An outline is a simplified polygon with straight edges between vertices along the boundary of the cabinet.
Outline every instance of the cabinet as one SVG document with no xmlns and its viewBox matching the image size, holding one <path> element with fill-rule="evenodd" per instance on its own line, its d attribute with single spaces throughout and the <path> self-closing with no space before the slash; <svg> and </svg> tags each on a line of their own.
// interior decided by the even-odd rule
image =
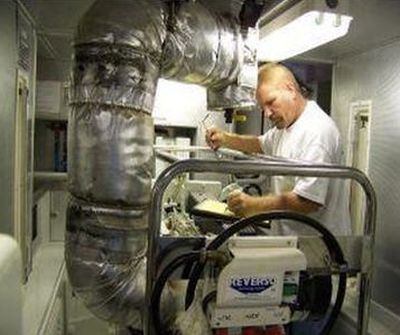
<svg viewBox="0 0 400 335">
<path fill-rule="evenodd" d="M 66 224 L 66 213 L 68 202 L 68 192 L 65 190 L 58 190 L 56 191 L 51 191 L 50 194 L 50 241 L 54 242 L 59 241 L 64 241 L 64 237 Z"/>
<path fill-rule="evenodd" d="M 33 216 L 33 220 L 35 223 L 35 229 L 37 237 L 34 241 L 36 250 L 40 244 L 56 242 L 63 242 L 64 238 L 66 223 L 66 213 L 68 202 L 68 194 L 67 190 L 56 188 L 52 190 L 53 187 L 49 181 L 46 186 L 42 184 L 43 178 L 41 178 L 40 193 L 34 207 Z"/>
<path fill-rule="evenodd" d="M 46 229 L 44 229 L 45 233 L 41 238 L 43 242 L 57 242 L 64 241 L 65 223 L 67 202 L 68 197 L 66 189 L 67 153 L 67 134 L 68 96 L 67 92 L 68 88 L 64 82 L 58 81 L 45 80 L 37 82 L 37 90 L 36 107 L 34 161 L 35 193 L 39 193 L 48 192 L 48 210 L 47 214 L 49 222 Z"/>
</svg>

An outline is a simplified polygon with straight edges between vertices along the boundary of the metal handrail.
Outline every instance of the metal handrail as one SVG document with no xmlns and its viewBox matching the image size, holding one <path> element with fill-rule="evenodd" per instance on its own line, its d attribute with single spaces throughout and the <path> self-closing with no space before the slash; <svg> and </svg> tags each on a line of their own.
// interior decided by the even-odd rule
<svg viewBox="0 0 400 335">
<path fill-rule="evenodd" d="M 174 178 L 181 174 L 193 172 L 233 173 L 242 173 L 287 176 L 322 177 L 346 179 L 352 179 L 358 182 L 365 192 L 366 198 L 364 236 L 368 237 L 369 248 L 364 248 L 363 260 L 372 264 L 373 258 L 373 249 L 375 238 L 376 218 L 377 208 L 376 195 L 371 183 L 366 175 L 360 170 L 350 167 L 329 165 L 299 164 L 281 159 L 277 161 L 269 161 L 265 159 L 239 161 L 222 159 L 218 160 L 192 159 L 179 160 L 175 156 L 177 160 L 163 171 L 156 181 L 152 190 L 149 223 L 147 266 L 146 296 L 147 312 L 145 318 L 145 334 L 153 335 L 150 306 L 150 297 L 157 271 L 155 262 L 160 231 L 161 213 L 163 195 L 167 187 Z M 366 271 L 361 273 L 359 302 L 358 310 L 357 335 L 367 334 L 371 291 L 372 269 L 369 265 Z M 174 160 L 174 155 L 167 155 L 170 162 Z"/>
</svg>

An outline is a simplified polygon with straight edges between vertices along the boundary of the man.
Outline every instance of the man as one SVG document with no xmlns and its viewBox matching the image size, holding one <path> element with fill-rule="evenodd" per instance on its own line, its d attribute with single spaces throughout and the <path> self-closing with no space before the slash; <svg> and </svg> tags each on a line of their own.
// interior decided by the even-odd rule
<svg viewBox="0 0 400 335">
<path fill-rule="evenodd" d="M 339 132 L 332 119 L 313 101 L 307 100 L 292 72 L 285 66 L 275 63 L 268 63 L 260 68 L 258 77 L 257 100 L 263 111 L 265 117 L 269 118 L 275 126 L 261 137 L 232 134 L 213 127 L 207 130 L 206 139 L 209 146 L 215 150 L 221 147 L 225 147 L 249 153 L 260 153 L 292 159 L 320 163 L 340 164 L 342 153 Z M 260 197 L 254 197 L 238 191 L 232 193 L 228 198 L 228 206 L 230 210 L 241 216 L 249 216 L 270 210 L 290 210 L 309 215 L 325 225 L 333 233 L 339 235 L 346 235 L 350 233 L 350 221 L 346 194 L 342 180 L 323 178 L 275 176 L 272 181 L 274 194 Z M 300 228 L 297 224 L 295 231 L 305 233 L 310 230 Z M 282 233 L 289 233 L 290 229 L 281 226 Z"/>
</svg>

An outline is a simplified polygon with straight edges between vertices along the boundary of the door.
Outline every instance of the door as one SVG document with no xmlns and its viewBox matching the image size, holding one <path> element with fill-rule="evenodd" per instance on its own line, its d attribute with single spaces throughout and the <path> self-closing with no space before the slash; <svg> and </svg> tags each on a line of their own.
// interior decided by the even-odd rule
<svg viewBox="0 0 400 335">
<path fill-rule="evenodd" d="M 24 272 L 24 281 L 26 281 L 31 265 L 31 228 L 29 224 L 30 220 L 29 199 L 29 188 L 28 179 L 29 161 L 28 152 L 30 148 L 28 138 L 29 134 L 28 127 L 28 105 L 29 89 L 27 77 L 18 72 L 17 83 L 17 93 L 15 119 L 15 137 L 14 160 L 14 183 L 13 202 L 14 224 L 14 235 L 21 248 Z"/>
<path fill-rule="evenodd" d="M 360 170 L 368 176 L 369 162 L 371 113 L 372 103 L 371 101 L 360 101 L 351 104 L 350 113 L 349 145 L 348 164 Z M 351 181 L 350 206 L 350 211 L 351 215 L 353 232 L 358 235 L 363 234 L 363 229 L 365 206 L 365 195 L 360 185 L 356 181 Z"/>
</svg>

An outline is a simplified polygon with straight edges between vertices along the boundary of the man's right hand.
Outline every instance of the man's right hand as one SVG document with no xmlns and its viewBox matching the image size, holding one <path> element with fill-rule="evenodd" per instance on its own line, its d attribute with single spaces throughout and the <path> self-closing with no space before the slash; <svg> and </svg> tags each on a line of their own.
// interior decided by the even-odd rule
<svg viewBox="0 0 400 335">
<path fill-rule="evenodd" d="M 210 127 L 210 128 L 206 130 L 206 138 L 205 138 L 208 145 L 211 149 L 216 150 L 221 147 L 225 145 L 226 140 L 225 133 L 224 131 L 218 128 L 214 127 Z"/>
</svg>

